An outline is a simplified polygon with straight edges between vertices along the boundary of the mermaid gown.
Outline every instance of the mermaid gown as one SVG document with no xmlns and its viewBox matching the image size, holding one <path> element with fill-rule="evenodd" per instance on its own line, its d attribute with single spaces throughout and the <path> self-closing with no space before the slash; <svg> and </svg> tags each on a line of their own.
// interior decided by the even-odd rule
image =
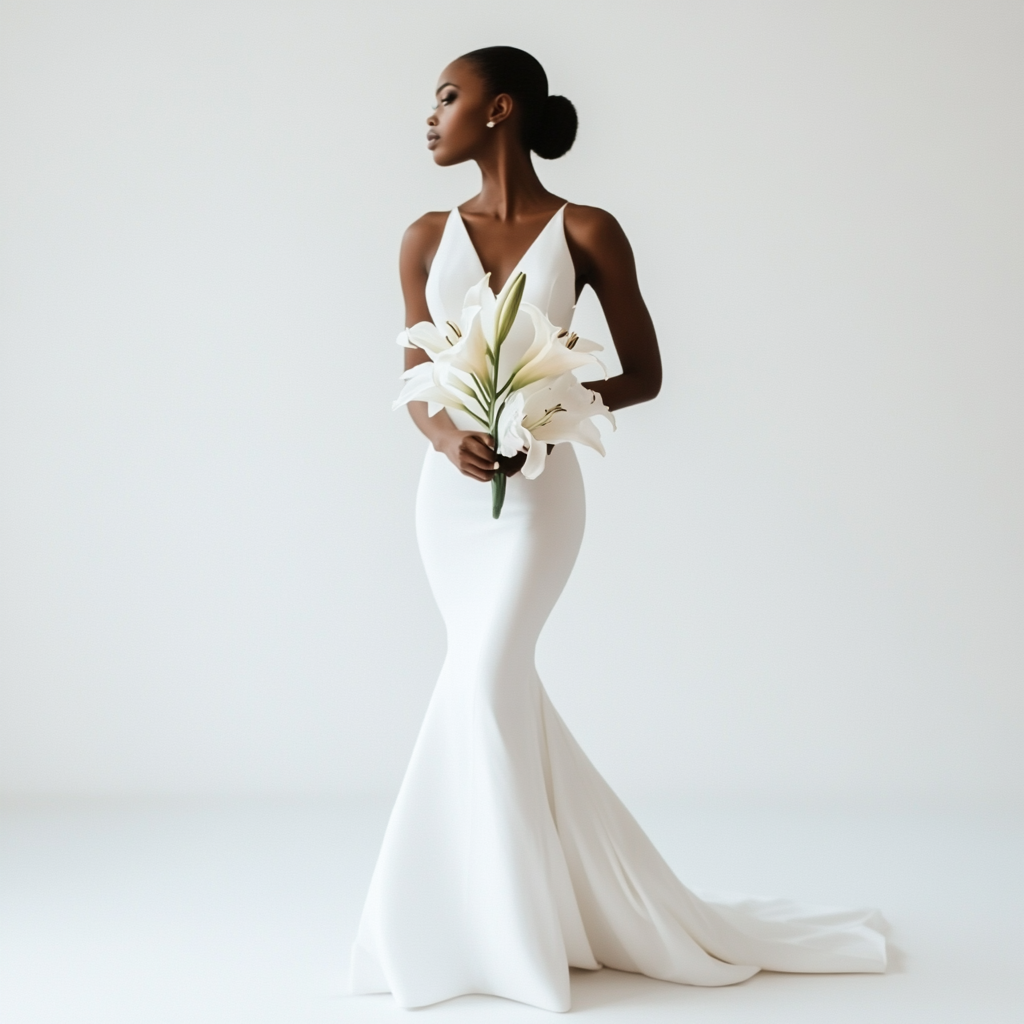
<svg viewBox="0 0 1024 1024">
<path fill-rule="evenodd" d="M 412 1008 L 471 993 L 493 994 L 557 1012 L 570 1009 L 569 968 L 613 968 L 689 985 L 720 986 L 741 982 L 763 969 L 790 972 L 883 972 L 887 961 L 882 921 L 874 911 L 813 908 L 786 901 L 708 902 L 685 888 L 579 747 L 550 702 L 534 666 L 535 643 L 572 570 L 584 534 L 585 502 L 581 473 L 571 444 L 558 444 L 537 480 L 510 477 L 501 519 L 491 519 L 490 487 L 462 475 L 444 456 L 428 448 L 417 495 L 416 520 L 421 557 L 447 629 L 447 655 L 386 831 L 352 952 L 351 989 L 356 994 L 391 992 L 399 1005 Z M 575 276 L 560 209 L 515 268 L 527 272 L 525 299 L 545 310 L 552 323 L 569 326 L 575 301 Z M 434 323 L 457 319 L 466 293 L 485 273 L 460 215 L 452 210 L 427 279 L 426 296 Z"/>
</svg>

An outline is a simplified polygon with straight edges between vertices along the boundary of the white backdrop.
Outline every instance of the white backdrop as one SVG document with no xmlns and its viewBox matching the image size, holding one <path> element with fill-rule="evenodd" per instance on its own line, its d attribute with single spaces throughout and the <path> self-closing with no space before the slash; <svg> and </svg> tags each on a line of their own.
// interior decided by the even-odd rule
<svg viewBox="0 0 1024 1024">
<path fill-rule="evenodd" d="M 435 169 L 422 139 L 435 76 L 451 57 L 499 41 L 531 49 L 581 113 L 578 146 L 540 174 L 562 196 L 611 209 L 629 232 L 664 348 L 667 384 L 657 403 L 623 413 L 606 460 L 583 452 L 591 513 L 578 569 L 541 642 L 541 673 L 571 727 L 615 786 L 703 794 L 895 798 L 1024 797 L 1022 366 L 1024 235 L 1020 2 L 561 2 L 521 0 L 512 5 L 308 2 L 56 2 L 2 4 L 0 481 L 0 785 L 6 792 L 391 791 L 398 783 L 443 654 L 443 632 L 415 552 L 412 503 L 423 445 L 403 413 L 390 413 L 401 355 L 392 342 L 402 317 L 395 261 L 402 228 L 426 209 L 447 209 L 475 191 L 473 168 Z"/>
</svg>

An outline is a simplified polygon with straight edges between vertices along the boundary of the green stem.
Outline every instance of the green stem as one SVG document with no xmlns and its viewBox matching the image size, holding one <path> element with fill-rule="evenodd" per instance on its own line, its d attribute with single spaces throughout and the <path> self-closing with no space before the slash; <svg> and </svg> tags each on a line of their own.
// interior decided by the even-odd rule
<svg viewBox="0 0 1024 1024">
<path fill-rule="evenodd" d="M 500 515 L 504 501 L 507 479 L 505 473 L 499 470 L 495 474 L 491 479 L 492 499 L 492 518 L 498 519 Z"/>
<path fill-rule="evenodd" d="M 471 410 L 464 406 L 461 408 L 479 422 L 484 427 L 490 431 L 491 429 L 489 422 L 471 411 Z"/>
<path fill-rule="evenodd" d="M 497 401 L 498 373 L 500 357 L 501 341 L 496 339 L 495 351 L 492 363 L 492 374 L 490 382 L 489 407 L 488 413 L 490 422 L 489 430 L 495 445 L 495 454 L 497 454 L 498 432 L 498 415 L 494 412 Z M 491 478 L 492 500 L 492 519 L 499 519 L 504 500 L 507 478 L 499 468 Z"/>
<path fill-rule="evenodd" d="M 511 378 L 500 391 L 498 387 L 500 358 L 502 345 L 510 330 L 518 312 L 525 284 L 525 275 L 520 273 L 514 280 L 511 288 L 501 309 L 501 315 L 496 318 L 494 350 L 488 351 L 491 367 L 487 411 L 490 433 L 495 445 L 495 454 L 497 454 L 499 420 L 507 398 L 498 406 L 498 398 L 504 393 L 511 382 Z M 499 469 L 492 478 L 492 518 L 499 518 L 504 500 L 507 480 L 506 474 Z"/>
<path fill-rule="evenodd" d="M 471 376 L 479 391 L 482 394 L 486 397 L 490 397 L 489 395 L 488 386 L 483 383 L 477 375 L 476 373 L 472 373 Z"/>
<path fill-rule="evenodd" d="M 512 383 L 515 376 L 514 372 L 509 377 L 505 384 L 501 389 L 495 396 L 495 401 L 499 398 L 508 390 Z"/>
</svg>

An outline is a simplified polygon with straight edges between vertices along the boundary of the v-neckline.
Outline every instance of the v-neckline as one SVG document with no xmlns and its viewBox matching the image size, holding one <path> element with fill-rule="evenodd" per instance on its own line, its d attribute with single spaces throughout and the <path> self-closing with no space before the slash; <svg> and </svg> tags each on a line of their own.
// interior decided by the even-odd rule
<svg viewBox="0 0 1024 1024">
<path fill-rule="evenodd" d="M 564 203 L 554 213 L 544 225 L 518 260 L 503 283 L 502 288 L 514 277 L 523 263 L 536 245 L 562 212 L 568 204 Z M 461 226 L 464 235 L 472 251 L 483 274 L 488 274 L 477 249 L 468 230 L 466 223 L 458 207 L 455 207 L 452 212 L 457 218 Z M 496 294 L 500 293 L 500 289 L 495 289 L 491 283 L 491 289 Z"/>
</svg>

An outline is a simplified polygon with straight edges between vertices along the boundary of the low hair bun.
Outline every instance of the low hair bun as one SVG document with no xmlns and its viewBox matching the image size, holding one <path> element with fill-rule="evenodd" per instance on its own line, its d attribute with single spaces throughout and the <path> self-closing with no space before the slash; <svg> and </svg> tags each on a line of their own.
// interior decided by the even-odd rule
<svg viewBox="0 0 1024 1024">
<path fill-rule="evenodd" d="M 530 137 L 530 148 L 539 156 L 545 159 L 554 159 L 563 156 L 572 146 L 576 137 L 578 126 L 578 118 L 574 105 L 566 97 L 558 95 L 550 95 L 545 98 L 544 104 Z"/>
</svg>

